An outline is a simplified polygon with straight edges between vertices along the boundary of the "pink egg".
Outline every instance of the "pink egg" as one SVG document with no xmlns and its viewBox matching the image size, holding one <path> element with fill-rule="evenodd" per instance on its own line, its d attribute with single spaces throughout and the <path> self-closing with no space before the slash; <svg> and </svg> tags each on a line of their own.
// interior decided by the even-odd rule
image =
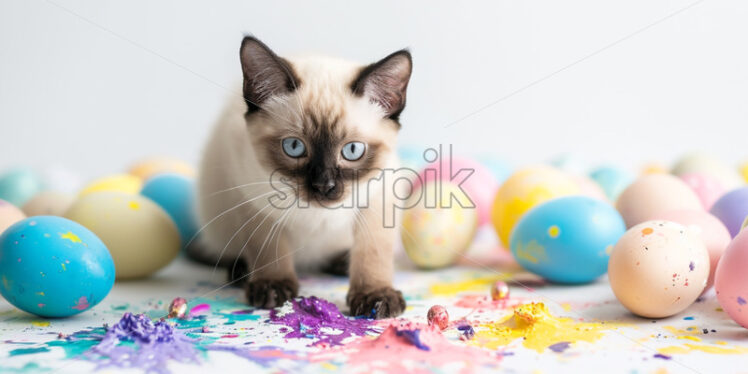
<svg viewBox="0 0 748 374">
<path fill-rule="evenodd" d="M 710 273 L 704 293 L 714 284 L 714 278 L 717 265 L 720 259 L 730 242 L 731 237 L 729 232 L 721 221 L 708 212 L 691 210 L 676 210 L 659 214 L 650 218 L 670 221 L 678 223 L 690 228 L 701 237 L 709 253 L 710 265 Z"/>
<path fill-rule="evenodd" d="M 722 308 L 732 319 L 743 327 L 748 328 L 748 270 L 748 231 L 743 230 L 735 237 L 725 251 L 717 267 L 714 286 L 717 294 L 717 298 Z"/>
<path fill-rule="evenodd" d="M 696 194 L 702 203 L 705 209 L 709 210 L 712 206 L 726 191 L 726 190 L 718 179 L 712 175 L 701 173 L 690 173 L 679 176 Z"/>
<path fill-rule="evenodd" d="M 414 189 L 424 183 L 435 180 L 445 180 L 450 181 L 455 184 L 462 182 L 460 186 L 465 192 L 475 205 L 478 213 L 478 224 L 482 225 L 490 222 L 490 213 L 494 197 L 499 186 L 498 182 L 490 170 L 489 170 L 477 162 L 470 159 L 453 156 L 451 159 L 447 157 L 435 161 L 425 167 L 419 174 L 419 179 L 414 182 Z"/>
<path fill-rule="evenodd" d="M 447 311 L 445 307 L 440 305 L 434 305 L 428 310 L 427 315 L 428 325 L 436 325 L 441 330 L 447 329 L 449 322 L 449 316 Z"/>
<path fill-rule="evenodd" d="M 683 181 L 676 177 L 668 174 L 649 174 L 638 178 L 620 194 L 615 206 L 623 218 L 628 228 L 645 221 L 654 216 L 673 210 L 703 210 L 702 203 L 693 191 Z"/>
</svg>

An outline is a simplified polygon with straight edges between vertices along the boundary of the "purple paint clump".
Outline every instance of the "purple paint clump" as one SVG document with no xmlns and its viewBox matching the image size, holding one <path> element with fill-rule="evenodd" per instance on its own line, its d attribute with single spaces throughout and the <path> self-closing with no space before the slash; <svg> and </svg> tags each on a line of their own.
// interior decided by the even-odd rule
<svg viewBox="0 0 748 374">
<path fill-rule="evenodd" d="M 458 326 L 457 327 L 458 330 L 462 332 L 461 339 L 462 340 L 470 340 L 475 336 L 475 332 L 472 326 L 471 325 L 466 323 L 467 324 L 462 324 Z"/>
<path fill-rule="evenodd" d="M 743 298 L 739 296 L 737 298 L 737 303 L 740 305 L 744 305 L 746 304 L 746 300 Z"/>
<path fill-rule="evenodd" d="M 570 347 L 570 342 L 560 342 L 550 345 L 548 348 L 554 352 L 558 353 L 562 353 Z"/>
<path fill-rule="evenodd" d="M 412 330 L 397 330 L 396 333 L 397 336 L 405 338 L 409 343 L 415 346 L 419 349 L 426 351 L 430 351 L 430 347 L 423 343 L 420 338 L 420 334 L 421 330 L 419 329 Z"/>
<path fill-rule="evenodd" d="M 692 260 L 689 264 L 689 268 L 691 272 L 692 271 L 695 269 L 695 265 L 693 261 Z"/>
<path fill-rule="evenodd" d="M 291 329 L 284 337 L 289 338 L 310 338 L 317 339 L 317 344 L 322 343 L 333 345 L 342 345 L 342 341 L 352 336 L 362 336 L 368 333 L 378 331 L 373 329 L 374 321 L 365 319 L 351 319 L 343 315 L 335 305 L 327 301 L 312 296 L 307 298 L 303 297 L 288 301 L 281 307 L 270 311 L 270 323 L 285 325 Z M 338 331 L 328 331 L 333 329 Z"/>
<path fill-rule="evenodd" d="M 109 328 L 99 343 L 91 348 L 86 354 L 90 358 L 98 358 L 99 368 L 113 367 L 142 369 L 147 373 L 168 374 L 167 363 L 171 360 L 189 363 L 199 363 L 198 351 L 195 347 L 195 341 L 184 335 L 163 320 L 154 323 L 143 314 L 135 315 L 126 312 L 119 322 Z"/>
<path fill-rule="evenodd" d="M 670 360 L 671 358 L 671 356 L 668 356 L 663 354 L 658 353 L 656 354 L 652 357 L 666 360 Z"/>
</svg>

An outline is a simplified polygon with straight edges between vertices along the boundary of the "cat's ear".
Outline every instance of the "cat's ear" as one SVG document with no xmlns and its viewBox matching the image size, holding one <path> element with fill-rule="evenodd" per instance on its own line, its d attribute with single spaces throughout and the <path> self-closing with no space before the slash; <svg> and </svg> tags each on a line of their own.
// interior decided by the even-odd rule
<svg viewBox="0 0 748 374">
<path fill-rule="evenodd" d="M 412 70 L 412 61 L 411 54 L 406 50 L 400 50 L 371 65 L 364 68 L 352 84 L 352 89 L 355 95 L 368 97 L 370 101 L 380 106 L 384 111 L 385 117 L 397 120 L 405 105 L 407 88 Z"/>
<path fill-rule="evenodd" d="M 243 87 L 243 95 L 250 112 L 258 110 L 266 100 L 276 95 L 291 93 L 298 85 L 297 80 L 289 63 L 275 54 L 272 50 L 259 40 L 251 36 L 246 36 L 241 43 L 240 56 L 244 80 Z"/>
</svg>

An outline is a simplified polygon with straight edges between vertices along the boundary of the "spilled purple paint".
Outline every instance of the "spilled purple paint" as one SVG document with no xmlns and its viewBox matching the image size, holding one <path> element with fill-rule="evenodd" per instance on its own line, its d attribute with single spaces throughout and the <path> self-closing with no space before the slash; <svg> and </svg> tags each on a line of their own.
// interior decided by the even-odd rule
<svg viewBox="0 0 748 374">
<path fill-rule="evenodd" d="M 420 334 L 421 330 L 419 329 L 415 329 L 411 330 L 397 330 L 396 333 L 397 336 L 405 338 L 409 343 L 415 346 L 419 349 L 426 351 L 430 351 L 430 347 L 423 343 L 420 338 Z"/>
<path fill-rule="evenodd" d="M 558 353 L 562 353 L 570 347 L 570 342 L 569 342 L 563 341 L 565 342 L 560 342 L 550 345 L 548 348 L 554 352 Z"/>
<path fill-rule="evenodd" d="M 670 356 L 658 353 L 653 355 L 654 358 L 657 358 L 665 360 L 671 360 L 672 357 Z"/>
<path fill-rule="evenodd" d="M 691 272 L 692 271 L 695 269 L 695 265 L 693 261 L 692 260 L 689 264 L 689 268 Z"/>
<path fill-rule="evenodd" d="M 189 338 L 164 321 L 153 322 L 143 314 L 135 315 L 126 312 L 119 322 L 109 328 L 99 343 L 86 352 L 86 357 L 97 359 L 98 368 L 132 368 L 141 369 L 147 373 L 168 374 L 167 363 L 172 360 L 185 363 L 199 363 L 199 352 L 195 346 L 196 340 Z"/>
<path fill-rule="evenodd" d="M 352 336 L 361 336 L 378 331 L 373 328 L 375 321 L 367 319 L 355 319 L 344 316 L 334 304 L 322 299 L 313 296 L 307 298 L 303 297 L 288 301 L 291 305 L 293 312 L 282 315 L 281 309 L 275 309 L 270 312 L 270 323 L 288 326 L 292 330 L 287 332 L 284 337 L 289 338 L 309 338 L 317 340 L 309 345 L 323 343 L 334 345 L 343 345 L 342 341 Z M 327 332 L 328 329 L 338 330 L 335 332 Z"/>
<path fill-rule="evenodd" d="M 457 326 L 458 330 L 462 332 L 462 338 L 466 339 L 467 340 L 471 340 L 475 335 L 475 331 L 472 326 L 468 323 L 467 323 Z"/>
<path fill-rule="evenodd" d="M 740 305 L 744 305 L 746 304 L 746 300 L 742 297 L 738 296 L 737 299 L 737 303 Z"/>
</svg>

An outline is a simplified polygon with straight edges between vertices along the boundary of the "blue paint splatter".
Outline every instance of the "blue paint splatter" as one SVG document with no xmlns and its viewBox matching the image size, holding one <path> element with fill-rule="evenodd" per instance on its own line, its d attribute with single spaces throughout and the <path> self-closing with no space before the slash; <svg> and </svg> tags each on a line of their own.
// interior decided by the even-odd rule
<svg viewBox="0 0 748 374">
<path fill-rule="evenodd" d="M 550 345 L 548 348 L 554 352 L 558 353 L 562 353 L 563 352 L 570 347 L 570 342 L 563 341 L 565 342 L 561 342 Z"/>
<path fill-rule="evenodd" d="M 421 330 L 419 329 L 412 330 L 399 330 L 396 332 L 397 336 L 404 337 L 407 341 L 415 346 L 419 349 L 426 351 L 430 351 L 430 347 L 421 342 L 420 338 L 420 334 Z"/>
<path fill-rule="evenodd" d="M 692 316 L 688 316 L 683 318 L 685 320 L 694 320 L 694 317 Z"/>
<path fill-rule="evenodd" d="M 671 358 L 673 357 L 658 353 L 653 355 L 654 358 L 657 358 L 665 360 L 671 360 Z"/>
</svg>

